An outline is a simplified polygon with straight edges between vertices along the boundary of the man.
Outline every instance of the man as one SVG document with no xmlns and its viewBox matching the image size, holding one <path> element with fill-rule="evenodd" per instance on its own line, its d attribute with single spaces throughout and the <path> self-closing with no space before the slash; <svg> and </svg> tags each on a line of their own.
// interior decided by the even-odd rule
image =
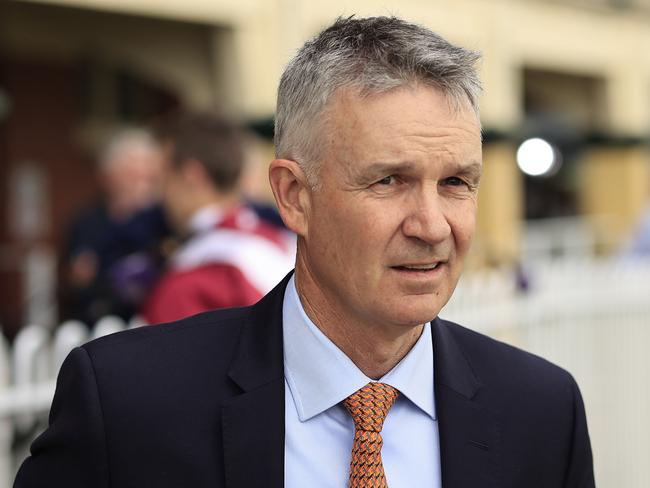
<svg viewBox="0 0 650 488">
<path fill-rule="evenodd" d="M 244 161 L 244 136 L 241 129 L 224 117 L 216 113 L 185 114 L 173 122 L 161 136 L 164 147 L 164 180 L 163 203 L 170 222 L 185 243 L 171 256 L 167 271 L 155 286 L 145 303 L 142 312 L 148 324 L 168 322 L 211 309 L 251 305 L 272 289 L 292 267 L 294 259 L 294 239 L 288 232 L 261 220 L 252 209 L 241 202 L 240 183 Z"/>
<path fill-rule="evenodd" d="M 340 19 L 301 49 L 284 73 L 279 90 L 276 127 L 277 159 L 271 163 L 270 179 L 283 221 L 299 235 L 295 272 L 252 308 L 207 313 L 175 324 L 108 338 L 75 350 L 62 368 L 49 431 L 36 441 L 15 485 L 19 488 L 65 482 L 66 486 L 397 487 L 593 487 L 592 463 L 584 411 L 577 386 L 569 374 L 543 360 L 436 317 L 454 289 L 473 233 L 481 158 L 480 129 L 476 106 L 479 84 L 473 67 L 478 55 L 452 45 L 426 29 L 394 18 Z"/>
<path fill-rule="evenodd" d="M 81 320 L 90 326 L 107 314 L 115 314 L 127 321 L 137 312 L 156 275 L 160 259 L 160 246 L 170 232 L 159 203 L 161 184 L 161 161 L 159 148 L 151 134 L 143 129 L 130 128 L 119 132 L 108 141 L 99 158 L 98 172 L 103 193 L 100 202 L 80 212 L 71 224 L 63 262 L 64 316 Z"/>
</svg>

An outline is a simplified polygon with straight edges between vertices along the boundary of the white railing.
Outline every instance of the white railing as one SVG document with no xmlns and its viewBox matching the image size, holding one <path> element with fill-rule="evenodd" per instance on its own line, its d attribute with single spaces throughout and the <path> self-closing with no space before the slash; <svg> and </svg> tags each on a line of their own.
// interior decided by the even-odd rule
<svg viewBox="0 0 650 488">
<path fill-rule="evenodd" d="M 627 262 L 572 258 L 568 260 L 538 262 L 524 269 L 523 278 L 506 269 L 466 275 L 441 316 L 538 354 L 568 369 L 577 379 L 585 400 L 595 460 L 597 485 L 602 488 L 644 488 L 650 486 L 650 445 L 647 441 L 650 436 L 650 357 L 646 350 L 650 347 L 650 262 Z M 109 317 L 97 322 L 91 334 L 84 325 L 77 322 L 64 323 L 53 332 L 35 325 L 22 329 L 11 349 L 0 339 L 0 488 L 8 488 L 18 463 L 24 458 L 29 438 L 16 447 L 14 438 L 36 433 L 34 426 L 43 427 L 53 393 L 55 376 L 65 356 L 74 347 L 91 338 L 125 328 L 124 324 Z"/>
<path fill-rule="evenodd" d="M 67 354 L 74 348 L 92 339 L 138 325 L 137 319 L 127 325 L 119 317 L 107 316 L 98 321 L 91 331 L 83 323 L 76 321 L 66 321 L 53 331 L 41 325 L 32 324 L 22 328 L 10 349 L 0 332 L 0 488 L 10 488 L 18 465 L 27 454 L 28 445 L 34 435 L 44 427 L 55 389 L 56 375 Z M 23 442 L 16 446 L 16 441 L 23 438 Z"/>
</svg>

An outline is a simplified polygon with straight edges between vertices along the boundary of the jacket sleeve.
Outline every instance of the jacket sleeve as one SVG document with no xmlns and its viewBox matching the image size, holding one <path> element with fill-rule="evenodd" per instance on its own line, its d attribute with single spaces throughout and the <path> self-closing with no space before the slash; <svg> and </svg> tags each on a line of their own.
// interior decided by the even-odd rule
<svg viewBox="0 0 650 488">
<path fill-rule="evenodd" d="M 56 390 L 49 417 L 49 427 L 31 445 L 31 456 L 26 459 L 19 470 L 13 488 L 59 487 L 76 488 L 107 488 L 109 484 L 109 474 L 106 437 L 101 408 L 101 402 L 91 359 L 85 349 L 81 347 L 73 350 L 65 360 L 58 377 Z"/>
<path fill-rule="evenodd" d="M 578 386 L 573 378 L 570 377 L 573 396 L 573 405 L 574 409 L 573 414 L 574 419 L 573 426 L 571 453 L 564 484 L 564 488 L 594 488 L 595 484 L 593 466 L 593 462 L 584 404 Z"/>
</svg>

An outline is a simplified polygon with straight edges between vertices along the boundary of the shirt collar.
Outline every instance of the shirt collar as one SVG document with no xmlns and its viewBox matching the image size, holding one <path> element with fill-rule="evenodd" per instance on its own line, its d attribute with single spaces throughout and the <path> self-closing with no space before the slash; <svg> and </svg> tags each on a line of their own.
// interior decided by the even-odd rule
<svg viewBox="0 0 650 488">
<path fill-rule="evenodd" d="M 191 233 L 195 234 L 199 234 L 212 229 L 223 219 L 224 215 L 223 210 L 217 205 L 208 205 L 201 208 L 194 212 L 190 217 L 188 227 Z"/>
<path fill-rule="evenodd" d="M 307 316 L 299 299 L 293 275 L 286 288 L 283 306 L 283 331 L 285 376 L 300 420 L 305 421 L 319 414 L 337 404 L 372 380 L 363 374 L 356 366 Z M 430 330 L 430 324 L 426 324 L 420 338 L 406 356 L 389 372 L 379 380 L 396 388 L 409 400 L 435 420 L 433 357 L 432 336 Z"/>
</svg>

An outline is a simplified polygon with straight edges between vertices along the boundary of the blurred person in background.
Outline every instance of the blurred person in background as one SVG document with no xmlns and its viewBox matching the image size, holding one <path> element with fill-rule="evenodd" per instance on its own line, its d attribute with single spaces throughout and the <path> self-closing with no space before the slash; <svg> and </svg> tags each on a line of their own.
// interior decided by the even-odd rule
<svg viewBox="0 0 650 488">
<path fill-rule="evenodd" d="M 63 259 L 63 299 L 68 318 L 80 319 L 90 327 L 99 319 L 110 314 L 129 320 L 138 309 L 152 284 L 161 262 L 161 244 L 169 232 L 160 203 L 161 181 L 162 176 L 160 150 L 153 136 L 145 129 L 131 128 L 119 132 L 108 141 L 98 159 L 98 172 L 102 194 L 100 201 L 89 208 L 82 210 L 71 223 Z"/>
<path fill-rule="evenodd" d="M 246 135 L 238 125 L 216 112 L 183 114 L 161 131 L 164 166 L 163 202 L 169 221 L 182 240 L 182 244 L 170 257 L 166 271 L 155 286 L 142 309 L 143 318 L 150 324 L 171 321 L 211 309 L 251 305 L 261 298 L 293 267 L 295 239 L 285 230 L 262 219 L 243 201 L 241 184 L 245 161 L 245 147 Z"/>
</svg>

